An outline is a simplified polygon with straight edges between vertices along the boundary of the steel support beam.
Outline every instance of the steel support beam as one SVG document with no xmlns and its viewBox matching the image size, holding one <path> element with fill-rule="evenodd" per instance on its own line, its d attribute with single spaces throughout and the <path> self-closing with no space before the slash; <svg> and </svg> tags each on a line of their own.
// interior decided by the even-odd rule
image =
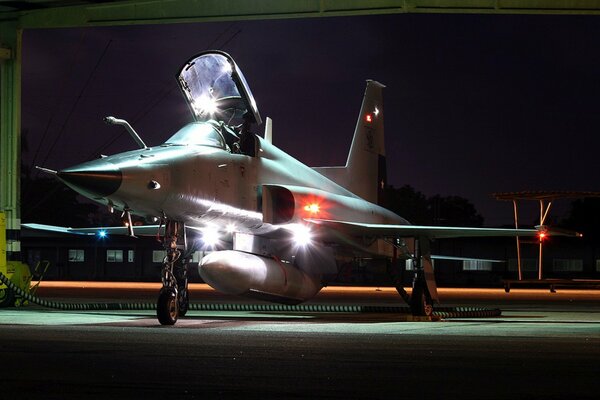
<svg viewBox="0 0 600 400">
<path fill-rule="evenodd" d="M 0 211 L 4 211 L 6 218 L 6 253 L 8 260 L 20 261 L 20 156 L 21 148 L 20 137 L 21 81 L 21 43 L 22 31 L 18 29 L 16 23 L 1 23 L 0 28 L 0 47 L 3 55 L 0 59 Z"/>
<path fill-rule="evenodd" d="M 19 20 L 21 28 L 42 28 L 177 23 L 240 20 L 324 17 L 381 14 L 414 13 L 483 14 L 578 14 L 600 14 L 600 0 L 351 0 L 219 0 L 129 0 L 44 8 L 29 10 L 25 13 L 4 13 L 1 17 Z"/>
</svg>

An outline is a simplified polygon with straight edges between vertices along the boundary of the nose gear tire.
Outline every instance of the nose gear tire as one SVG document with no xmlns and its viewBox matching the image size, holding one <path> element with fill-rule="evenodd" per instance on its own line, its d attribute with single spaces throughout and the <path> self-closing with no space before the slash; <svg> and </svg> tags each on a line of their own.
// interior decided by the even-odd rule
<svg viewBox="0 0 600 400">
<path fill-rule="evenodd" d="M 170 288 L 163 288 L 160 292 L 157 303 L 157 317 L 161 325 L 174 325 L 178 319 L 179 311 L 179 307 L 176 291 Z"/>
</svg>

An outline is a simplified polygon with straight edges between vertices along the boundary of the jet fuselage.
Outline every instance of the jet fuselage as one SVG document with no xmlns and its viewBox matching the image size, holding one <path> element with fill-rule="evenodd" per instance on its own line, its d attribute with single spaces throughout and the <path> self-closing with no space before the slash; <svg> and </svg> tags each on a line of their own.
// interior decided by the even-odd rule
<svg viewBox="0 0 600 400">
<path fill-rule="evenodd" d="M 287 210 L 290 218 L 286 223 L 299 223 L 304 218 L 318 218 L 375 223 L 407 224 L 406 220 L 383 208 L 360 198 L 284 152 L 262 138 L 256 136 L 257 151 L 254 157 L 232 152 L 223 140 L 209 140 L 208 136 L 219 135 L 213 124 L 206 122 L 194 122 L 185 127 L 188 133 L 196 131 L 205 137 L 196 144 L 183 144 L 167 141 L 164 145 L 121 153 L 85 163 L 61 171 L 57 174 L 71 187 L 95 201 L 145 217 L 149 220 L 164 217 L 181 221 L 191 227 L 203 228 L 212 224 L 222 228 L 233 223 L 238 231 L 264 233 L 270 229 L 270 224 L 263 219 L 263 199 L 266 187 L 283 187 L 294 192 L 293 210 Z M 103 178 L 104 174 L 109 174 L 110 185 L 105 184 Z M 305 210 L 312 204 L 317 204 L 318 210 Z"/>
</svg>

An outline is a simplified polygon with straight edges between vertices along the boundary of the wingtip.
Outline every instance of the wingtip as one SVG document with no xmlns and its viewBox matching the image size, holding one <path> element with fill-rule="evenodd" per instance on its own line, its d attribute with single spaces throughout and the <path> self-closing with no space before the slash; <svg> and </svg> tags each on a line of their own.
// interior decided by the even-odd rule
<svg viewBox="0 0 600 400">
<path fill-rule="evenodd" d="M 55 175 L 57 174 L 57 171 L 55 170 L 50 169 L 39 166 L 35 166 L 35 168 L 43 172 L 48 173 Z"/>
</svg>

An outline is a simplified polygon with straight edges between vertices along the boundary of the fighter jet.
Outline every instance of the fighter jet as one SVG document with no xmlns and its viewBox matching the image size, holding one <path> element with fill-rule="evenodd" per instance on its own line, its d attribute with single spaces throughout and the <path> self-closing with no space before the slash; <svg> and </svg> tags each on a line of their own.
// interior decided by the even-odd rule
<svg viewBox="0 0 600 400">
<path fill-rule="evenodd" d="M 401 286 L 399 292 L 416 315 L 429 315 L 438 299 L 430 252 L 430 241 L 439 238 L 474 236 L 534 236 L 549 229 L 508 229 L 417 226 L 377 204 L 385 181 L 384 114 L 381 83 L 368 79 L 346 166 L 311 168 L 273 145 L 272 121 L 267 117 L 262 138 L 257 132 L 262 121 L 254 98 L 243 74 L 231 56 L 221 51 L 209 51 L 198 54 L 185 63 L 176 77 L 194 120 L 182 128 L 161 145 L 149 148 L 126 120 L 106 117 L 106 123 L 124 126 L 138 145 L 138 149 L 108 156 L 58 171 L 47 170 L 77 192 L 124 215 L 127 228 L 63 228 L 26 224 L 31 228 L 61 230 L 70 233 L 97 234 L 100 230 L 131 235 L 159 234 L 166 252 L 161 273 L 162 284 L 157 303 L 157 317 L 161 324 L 171 325 L 187 312 L 189 305 L 187 273 L 192 253 L 198 250 L 207 251 L 198 266 L 201 278 L 216 290 L 229 294 L 252 297 L 280 303 L 295 304 L 310 300 L 336 274 L 343 263 L 358 258 L 384 259 L 398 266 L 398 260 L 413 260 L 415 276 L 410 297 Z M 131 215 L 142 216 L 153 224 L 133 227 Z"/>
</svg>

